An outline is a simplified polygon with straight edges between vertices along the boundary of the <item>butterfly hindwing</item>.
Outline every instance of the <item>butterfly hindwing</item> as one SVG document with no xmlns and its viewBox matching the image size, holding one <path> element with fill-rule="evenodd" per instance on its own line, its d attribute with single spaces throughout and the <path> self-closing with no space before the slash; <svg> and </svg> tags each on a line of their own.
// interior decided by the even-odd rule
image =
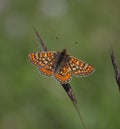
<svg viewBox="0 0 120 129">
<path fill-rule="evenodd" d="M 57 80 L 58 81 L 62 84 L 66 84 L 70 82 L 72 77 L 72 72 L 70 68 L 68 63 L 65 64 L 65 65 L 61 67 L 55 75 L 55 77 Z"/>
<path fill-rule="evenodd" d="M 88 75 L 92 73 L 93 71 L 94 73 L 94 67 L 88 64 L 83 61 L 71 56 L 70 57 L 69 64 L 74 75 L 79 76 L 83 76 L 83 77 Z"/>
<path fill-rule="evenodd" d="M 49 76 L 53 76 L 54 74 L 55 61 L 53 59 L 51 62 L 44 67 L 39 68 L 39 71 L 44 75 Z"/>
</svg>

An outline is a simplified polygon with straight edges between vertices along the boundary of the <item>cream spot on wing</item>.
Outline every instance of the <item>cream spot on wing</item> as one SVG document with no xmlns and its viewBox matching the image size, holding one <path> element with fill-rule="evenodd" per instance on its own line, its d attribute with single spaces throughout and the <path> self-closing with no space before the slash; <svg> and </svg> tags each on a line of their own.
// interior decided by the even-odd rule
<svg viewBox="0 0 120 129">
<path fill-rule="evenodd" d="M 37 53 L 35 54 L 37 61 L 38 59 L 38 54 Z"/>
<path fill-rule="evenodd" d="M 85 70 L 88 66 L 88 64 L 85 64 L 84 68 Z"/>
<path fill-rule="evenodd" d="M 44 53 L 44 57 L 47 57 L 47 53 Z"/>
<path fill-rule="evenodd" d="M 45 60 L 44 63 L 47 64 L 49 62 Z"/>
<path fill-rule="evenodd" d="M 78 62 L 77 60 L 76 65 L 79 65 L 79 61 Z"/>
<path fill-rule="evenodd" d="M 73 67 L 73 71 L 77 70 L 75 69 L 77 68 Z"/>
</svg>

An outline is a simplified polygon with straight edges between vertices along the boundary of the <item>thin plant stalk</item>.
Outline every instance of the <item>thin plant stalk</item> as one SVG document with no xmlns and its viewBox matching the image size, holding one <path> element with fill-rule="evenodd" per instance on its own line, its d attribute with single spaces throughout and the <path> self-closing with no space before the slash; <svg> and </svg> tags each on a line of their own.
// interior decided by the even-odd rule
<svg viewBox="0 0 120 129">
<path fill-rule="evenodd" d="M 81 122 L 84 129 L 88 129 L 86 126 L 81 114 L 80 110 L 78 108 L 76 99 L 73 93 L 73 91 L 69 83 L 65 84 L 61 84 L 61 86 L 62 86 L 69 97 L 73 104 L 73 105 L 75 108 L 77 112 Z M 34 29 L 35 33 L 39 40 L 42 47 L 44 51 L 48 51 L 48 50 L 45 44 L 39 34 L 35 28 Z M 37 47 L 36 43 L 35 44 Z"/>
</svg>

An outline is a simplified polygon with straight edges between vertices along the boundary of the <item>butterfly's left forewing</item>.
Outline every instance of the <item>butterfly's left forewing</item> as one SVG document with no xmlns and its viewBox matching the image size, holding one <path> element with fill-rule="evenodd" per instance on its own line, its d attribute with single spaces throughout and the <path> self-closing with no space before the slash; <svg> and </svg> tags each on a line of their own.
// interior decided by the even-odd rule
<svg viewBox="0 0 120 129">
<path fill-rule="evenodd" d="M 32 64 L 33 64 L 39 67 L 44 67 L 48 64 L 53 60 L 54 60 L 55 56 L 56 56 L 56 52 L 52 51 L 44 51 L 42 52 L 38 52 L 30 53 L 28 56 Z"/>
<path fill-rule="evenodd" d="M 87 76 L 94 72 L 95 70 L 93 66 L 88 64 L 83 61 L 71 56 L 70 57 L 69 64 L 72 71 L 74 75 L 79 76 L 84 76 L 82 77 Z"/>
</svg>

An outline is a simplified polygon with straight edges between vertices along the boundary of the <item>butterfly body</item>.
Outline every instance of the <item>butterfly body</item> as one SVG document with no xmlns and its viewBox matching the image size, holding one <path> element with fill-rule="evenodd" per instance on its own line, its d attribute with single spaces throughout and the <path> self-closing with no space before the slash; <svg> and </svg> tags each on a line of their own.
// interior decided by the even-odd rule
<svg viewBox="0 0 120 129">
<path fill-rule="evenodd" d="M 86 76 L 92 73 L 94 70 L 93 66 L 90 65 L 86 63 L 85 62 L 78 59 L 67 54 L 66 49 L 64 49 L 64 50 L 60 52 L 52 51 L 46 51 L 31 53 L 29 54 L 29 58 L 32 64 L 38 66 L 39 70 L 43 75 L 50 76 L 54 76 L 61 84 L 65 84 L 69 83 L 72 77 L 72 75 L 81 76 Z"/>
<path fill-rule="evenodd" d="M 56 62 L 54 70 L 54 74 L 56 74 L 58 70 L 64 66 L 65 64 L 66 66 L 66 64 L 69 60 L 69 55 L 67 55 L 66 50 L 65 48 L 62 52 L 57 52 L 56 56 L 56 60 L 55 58 Z"/>
</svg>

